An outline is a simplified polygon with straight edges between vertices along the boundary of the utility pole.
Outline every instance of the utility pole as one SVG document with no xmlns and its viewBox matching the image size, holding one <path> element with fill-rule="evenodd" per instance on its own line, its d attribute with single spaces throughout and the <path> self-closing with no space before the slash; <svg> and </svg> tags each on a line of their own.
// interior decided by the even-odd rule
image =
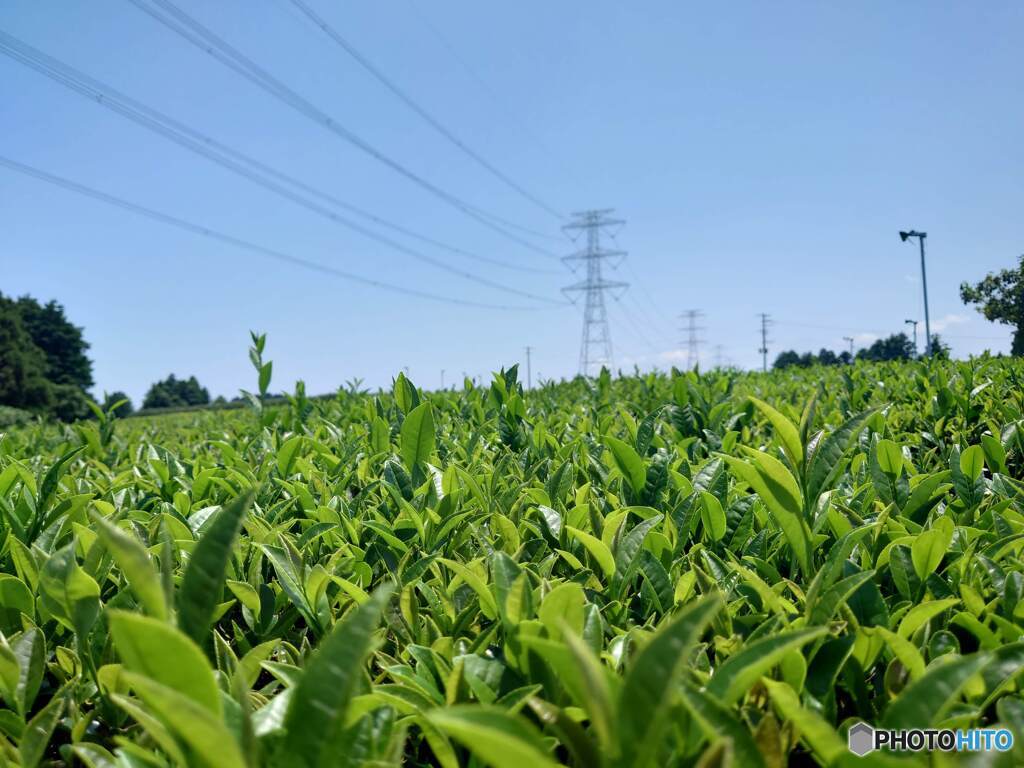
<svg viewBox="0 0 1024 768">
<path fill-rule="evenodd" d="M 716 369 L 722 369 L 724 361 L 724 357 L 723 353 L 724 349 L 723 345 L 717 343 L 714 347 L 714 365 Z"/>
<path fill-rule="evenodd" d="M 932 353 L 932 339 L 930 331 L 929 313 L 925 259 L 925 240 L 927 233 L 912 230 L 908 232 L 902 231 L 899 233 L 902 241 L 906 242 L 909 238 L 916 237 L 919 241 L 924 305 L 926 340 L 925 355 L 930 357 Z"/>
<path fill-rule="evenodd" d="M 699 344 L 703 341 L 696 336 L 698 331 L 705 330 L 705 328 L 696 324 L 698 320 L 705 315 L 702 311 L 695 309 L 687 309 L 679 316 L 687 320 L 687 324 L 685 329 L 687 332 L 687 360 L 686 365 L 688 369 L 693 370 L 699 363 Z"/>
<path fill-rule="evenodd" d="M 916 356 L 918 348 L 917 331 L 917 326 L 919 321 L 912 319 L 906 319 L 904 324 L 910 324 L 913 328 L 913 343 Z"/>
<path fill-rule="evenodd" d="M 441 369 L 440 374 L 441 390 L 445 390 L 445 369 Z"/>
<path fill-rule="evenodd" d="M 761 319 L 761 334 L 762 344 L 759 350 L 762 356 L 762 364 L 763 372 L 767 372 L 767 356 L 768 350 L 767 346 L 768 342 L 767 335 L 767 329 L 770 323 L 770 315 L 766 313 L 760 313 L 759 316 Z"/>
<path fill-rule="evenodd" d="M 849 336 L 844 336 L 843 340 L 848 342 L 849 346 L 849 351 L 851 362 L 851 364 L 853 360 L 854 342 L 854 338 Z"/>
<path fill-rule="evenodd" d="M 525 348 L 526 355 L 527 373 L 527 389 L 532 389 L 531 355 L 532 347 L 528 345 Z"/>
<path fill-rule="evenodd" d="M 626 282 L 605 280 L 602 275 L 602 263 L 608 259 L 614 269 L 625 256 L 626 251 L 602 249 L 600 245 L 600 236 L 602 229 L 612 226 L 623 225 L 625 221 L 607 217 L 614 209 L 601 209 L 573 213 L 573 221 L 563 227 L 574 241 L 583 234 L 587 235 L 584 249 L 562 258 L 574 273 L 582 263 L 586 269 L 586 278 L 561 290 L 572 300 L 572 294 L 584 294 L 584 314 L 579 366 L 579 373 L 585 377 L 599 371 L 602 366 L 613 368 L 612 346 L 605 302 L 605 291 L 623 291 L 629 286 Z"/>
</svg>

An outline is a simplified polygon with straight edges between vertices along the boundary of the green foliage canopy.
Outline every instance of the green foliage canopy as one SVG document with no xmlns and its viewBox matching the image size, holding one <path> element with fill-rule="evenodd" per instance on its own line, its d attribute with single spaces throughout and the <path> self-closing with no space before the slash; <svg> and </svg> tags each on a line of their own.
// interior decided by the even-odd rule
<svg viewBox="0 0 1024 768">
<path fill-rule="evenodd" d="M 166 379 L 154 383 L 147 392 L 144 398 L 142 407 L 148 409 L 203 405 L 210 403 L 210 396 L 208 390 L 200 385 L 195 376 L 191 376 L 186 379 L 178 379 L 174 374 L 170 374 Z"/>
<path fill-rule="evenodd" d="M 13 300 L 0 294 L 0 405 L 51 415 L 67 422 L 87 416 L 89 412 L 86 391 L 92 384 L 92 365 L 86 354 L 89 345 L 84 339 L 82 329 L 70 323 L 61 305 L 51 301 L 44 305 L 28 296 Z"/>
<path fill-rule="evenodd" d="M 961 283 L 960 294 L 964 304 L 974 304 L 987 320 L 1012 326 L 1014 330 L 1011 353 L 1018 356 L 1024 355 L 1024 254 L 1016 267 L 989 274 L 979 282 L 973 285 L 967 282 Z"/>
<path fill-rule="evenodd" d="M 524 390 L 514 367 L 496 373 L 491 385 L 430 394 L 399 374 L 390 393 L 342 389 L 333 400 L 308 399 L 301 384 L 279 405 L 265 398 L 272 374 L 263 337 L 253 336 L 254 391 L 246 410 L 191 412 L 118 421 L 110 409 L 70 429 L 39 423 L 13 429 L 0 444 L 0 752 L 8 764 L 34 766 L 54 755 L 96 765 L 221 766 L 598 766 L 843 764 L 848 724 L 1008 726 L 1023 744 L 1024 609 L 1024 407 L 1018 359 L 868 363 L 779 370 L 768 375 L 719 371 L 573 381 Z M 887 755 L 860 762 L 889 766 Z"/>
</svg>

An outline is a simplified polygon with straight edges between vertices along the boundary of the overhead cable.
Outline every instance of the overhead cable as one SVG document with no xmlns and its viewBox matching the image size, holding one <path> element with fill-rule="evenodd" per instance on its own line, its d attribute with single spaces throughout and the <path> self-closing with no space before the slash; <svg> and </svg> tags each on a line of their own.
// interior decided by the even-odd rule
<svg viewBox="0 0 1024 768">
<path fill-rule="evenodd" d="M 477 308 L 517 311 L 535 311 L 546 308 L 533 305 L 504 305 L 457 298 L 406 287 L 336 268 L 330 265 L 263 246 L 132 202 L 0 155 L 0 164 L 14 171 L 171 226 L 274 259 L 307 269 L 387 291 L 449 304 Z"/>
</svg>

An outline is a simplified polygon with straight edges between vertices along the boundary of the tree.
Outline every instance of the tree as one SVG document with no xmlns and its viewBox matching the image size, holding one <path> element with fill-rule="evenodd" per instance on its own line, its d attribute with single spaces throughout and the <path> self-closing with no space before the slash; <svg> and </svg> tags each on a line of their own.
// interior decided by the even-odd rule
<svg viewBox="0 0 1024 768">
<path fill-rule="evenodd" d="M 0 295 L 0 404 L 36 412 L 48 412 L 54 403 L 53 385 L 46 379 L 46 356 L 35 344 L 23 324 L 20 312 L 14 302 Z"/>
<path fill-rule="evenodd" d="M 1024 255 L 1020 256 L 1018 267 L 988 274 L 985 278 L 973 286 L 966 282 L 960 285 L 961 300 L 966 304 L 974 304 L 987 320 L 1013 326 L 1014 332 L 1011 349 L 1013 355 L 1024 355 Z"/>
<path fill-rule="evenodd" d="M 835 365 L 839 363 L 839 357 L 834 351 L 823 348 L 819 351 L 817 358 L 819 363 L 823 365 Z"/>
<path fill-rule="evenodd" d="M 208 404 L 210 400 L 209 391 L 200 385 L 195 376 L 191 376 L 187 379 L 178 379 L 172 373 L 167 378 L 152 385 L 144 398 L 142 408 L 147 409 L 156 408 L 179 407 Z"/>
<path fill-rule="evenodd" d="M 931 356 L 943 359 L 950 359 L 951 347 L 943 341 L 938 333 L 936 333 L 931 335 Z"/>
<path fill-rule="evenodd" d="M 812 351 L 800 354 L 793 350 L 788 350 L 779 354 L 772 367 L 781 369 L 792 366 L 805 367 L 810 367 L 814 365 L 833 365 L 846 364 L 850 362 L 850 355 L 846 352 L 838 354 L 823 347 L 816 356 Z"/>
<path fill-rule="evenodd" d="M 115 406 L 114 413 L 116 417 L 122 418 L 132 413 L 134 409 L 130 399 L 124 392 L 116 391 L 105 395 L 102 405 L 102 410 L 106 412 Z"/>
<path fill-rule="evenodd" d="M 89 397 L 84 390 L 74 384 L 51 384 L 53 391 L 53 404 L 50 409 L 50 413 L 59 420 L 65 422 L 71 422 L 90 418 L 94 415 L 89 407 Z"/>
<path fill-rule="evenodd" d="M 82 328 L 74 325 L 67 319 L 63 306 L 52 300 L 44 305 L 28 295 L 17 299 L 16 304 L 25 328 L 35 344 L 46 355 L 46 377 L 55 384 L 73 385 L 87 391 L 93 384 L 92 363 L 86 355 L 89 345 L 84 338 Z"/>
<path fill-rule="evenodd" d="M 181 393 L 182 397 L 188 405 L 205 405 L 210 403 L 210 395 L 208 390 L 200 385 L 195 376 L 191 376 L 186 381 L 182 382 Z"/>
<path fill-rule="evenodd" d="M 776 358 L 773 364 L 773 368 L 778 369 L 783 369 L 792 366 L 796 366 L 800 365 L 800 355 L 794 350 L 787 350 L 780 353 Z"/>
<path fill-rule="evenodd" d="M 144 397 L 142 404 L 143 409 L 165 408 L 178 406 L 182 404 L 178 398 L 161 382 L 157 382 L 152 385 Z M 173 375 L 169 378 L 174 379 Z"/>
<path fill-rule="evenodd" d="M 856 356 L 859 359 L 874 361 L 911 360 L 915 355 L 914 342 L 903 332 L 897 334 L 893 334 L 884 339 L 878 339 L 869 347 L 859 350 Z"/>
<path fill-rule="evenodd" d="M 85 353 L 89 346 L 83 336 L 82 329 L 69 323 L 62 306 L 54 301 L 42 305 L 32 297 L 26 296 L 13 300 L 0 295 L 0 405 L 8 405 L 54 416 L 64 422 L 89 417 L 87 388 L 92 386 L 92 364 Z"/>
</svg>

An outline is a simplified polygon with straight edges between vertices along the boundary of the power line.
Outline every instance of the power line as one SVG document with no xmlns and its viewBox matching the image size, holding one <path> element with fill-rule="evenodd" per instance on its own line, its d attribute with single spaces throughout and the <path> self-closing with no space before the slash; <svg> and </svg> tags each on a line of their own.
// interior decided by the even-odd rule
<svg viewBox="0 0 1024 768">
<path fill-rule="evenodd" d="M 638 286 L 647 304 L 641 303 L 632 291 L 625 295 L 627 300 L 631 302 L 639 317 L 643 322 L 647 330 L 651 331 L 665 341 L 671 344 L 675 344 L 675 337 L 665 332 L 656 316 L 665 316 L 658 304 L 638 276 L 629 261 L 624 261 L 625 270 L 632 279 L 630 286 Z M 617 230 L 606 232 L 618 249 Z M 615 296 L 618 305 L 625 312 L 627 307 Z M 645 342 L 653 349 L 657 350 L 656 346 L 649 342 Z M 628 316 L 629 321 L 633 322 L 632 316 Z M 642 329 L 639 334 L 643 336 Z"/>
<path fill-rule="evenodd" d="M 560 163 L 564 169 L 569 171 L 569 175 L 580 185 L 579 177 L 572 173 L 571 169 L 566 166 L 562 157 L 550 149 L 545 142 L 522 121 L 518 112 L 501 99 L 483 78 L 479 76 L 476 72 L 458 52 L 441 31 L 423 12 L 414 0 L 408 0 L 415 14 L 423 24 L 433 35 L 439 43 L 460 66 L 477 87 L 502 109 L 509 121 L 518 125 L 520 131 L 532 141 L 548 159 Z M 558 239 L 551 235 L 544 235 L 553 239 Z"/>
<path fill-rule="evenodd" d="M 643 327 L 645 331 L 651 333 L 660 346 L 659 351 L 663 351 L 664 346 L 674 347 L 677 342 L 675 335 L 667 332 L 649 311 L 646 305 L 640 301 L 633 291 L 625 292 L 623 299 L 616 298 L 617 302 L 625 308 L 626 303 L 630 304 L 633 310 L 644 323 Z M 630 288 L 635 284 L 630 281 Z"/>
<path fill-rule="evenodd" d="M 661 351 L 659 347 L 652 342 L 646 334 L 643 326 L 639 318 L 632 313 L 619 296 L 611 295 L 616 305 L 630 325 L 631 325 L 640 341 L 652 351 L 657 352 Z"/>
<path fill-rule="evenodd" d="M 633 309 L 645 324 L 645 328 L 656 336 L 660 342 L 673 346 L 677 344 L 678 340 L 675 334 L 671 334 L 665 331 L 656 319 L 654 315 L 649 312 L 646 305 L 639 300 L 634 292 L 631 291 L 625 294 L 625 300 L 631 304 Z M 631 281 L 630 288 L 635 284 Z"/>
<path fill-rule="evenodd" d="M 146 0 L 127 0 L 166 27 L 307 118 L 318 124 L 440 199 L 496 232 L 533 251 L 549 258 L 558 257 L 509 231 L 504 226 L 516 226 L 493 213 L 487 212 L 459 197 L 442 189 L 384 153 L 350 130 L 272 75 L 168 0 L 149 0 L 162 9 L 163 14 L 148 5 Z"/>
<path fill-rule="evenodd" d="M 494 304 L 461 299 L 405 287 L 364 276 L 270 248 L 140 205 L 2 156 L 0 156 L 0 164 L 12 170 L 168 225 L 296 266 L 388 291 L 454 305 L 490 309 L 535 311 L 544 307 Z"/>
<path fill-rule="evenodd" d="M 106 85 L 0 31 L 0 52 L 128 119 L 307 209 L 368 238 L 414 258 L 468 280 L 502 291 L 549 303 L 561 303 L 546 297 L 513 288 L 454 266 L 397 242 L 343 216 L 275 181 L 270 177 L 276 177 L 326 199 L 337 205 L 354 211 L 384 225 L 415 237 L 424 238 L 398 225 L 393 224 L 345 203 L 282 172 L 278 171 L 122 94 Z M 511 268 L 516 266 L 459 250 L 462 255 Z M 246 165 L 262 170 L 262 175 Z"/>
<path fill-rule="evenodd" d="M 630 262 L 626 261 L 624 265 L 626 271 L 631 280 L 631 287 L 638 287 L 646 303 L 641 303 L 632 291 L 626 295 L 632 303 L 634 308 L 643 319 L 648 328 L 664 340 L 672 344 L 676 343 L 676 335 L 667 333 L 663 328 L 659 318 L 663 318 L 667 315 L 661 308 L 658 303 L 646 288 L 643 282 L 633 268 Z M 615 233 L 608 233 L 617 248 L 618 242 Z"/>
<path fill-rule="evenodd" d="M 829 331 L 867 333 L 883 336 L 894 332 L 891 328 L 887 330 L 849 326 L 836 326 L 772 320 L 772 324 L 776 325 Z M 950 334 L 940 331 L 942 338 L 959 339 L 992 340 L 1006 340 L 1002 336 Z"/>
<path fill-rule="evenodd" d="M 586 279 L 563 288 L 563 293 L 582 293 L 584 297 L 584 317 L 580 355 L 579 372 L 585 376 L 590 375 L 592 368 L 604 366 L 614 368 L 611 339 L 604 296 L 605 292 L 628 287 L 626 282 L 605 280 L 602 275 L 602 264 L 604 260 L 617 259 L 622 260 L 626 255 L 624 251 L 602 249 L 600 245 L 600 235 L 603 228 L 625 223 L 621 220 L 608 218 L 611 209 L 590 210 L 573 214 L 574 221 L 562 227 L 567 233 L 574 231 L 587 234 L 586 249 L 564 257 L 564 263 L 580 262 L 586 265 Z"/>
<path fill-rule="evenodd" d="M 535 205 L 559 220 L 564 218 L 559 212 L 517 183 L 476 152 L 405 92 L 343 37 L 321 16 L 302 0 L 290 0 L 299 10 L 395 96 L 418 115 L 453 145 L 498 179 Z"/>
<path fill-rule="evenodd" d="M 0 52 L 110 110 L 166 137 L 181 145 L 229 168 L 236 170 L 215 157 L 182 140 L 178 133 L 211 150 L 219 152 L 327 202 L 408 237 L 464 257 L 515 271 L 549 274 L 561 274 L 557 271 L 526 266 L 477 254 L 422 234 L 356 206 L 233 148 L 117 90 L 113 86 L 96 79 L 0 30 Z"/>
</svg>

